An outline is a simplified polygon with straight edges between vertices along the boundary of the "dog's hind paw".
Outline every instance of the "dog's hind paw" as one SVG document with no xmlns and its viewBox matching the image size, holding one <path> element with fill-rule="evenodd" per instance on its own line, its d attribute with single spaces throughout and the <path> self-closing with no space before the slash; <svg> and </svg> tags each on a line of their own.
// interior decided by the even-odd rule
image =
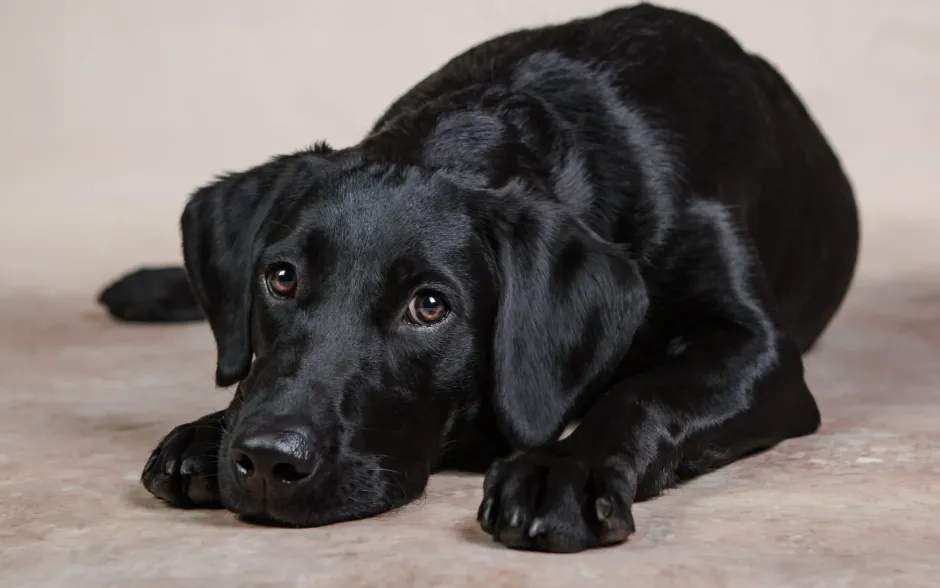
<svg viewBox="0 0 940 588">
<path fill-rule="evenodd" d="M 185 270 L 181 267 L 163 267 L 161 268 L 141 268 L 124 275 L 103 289 L 98 298 L 98 302 L 104 306 L 114 318 L 127 322 L 141 322 L 152 323 L 200 321 L 204 319 L 204 315 L 191 289 Z"/>
</svg>

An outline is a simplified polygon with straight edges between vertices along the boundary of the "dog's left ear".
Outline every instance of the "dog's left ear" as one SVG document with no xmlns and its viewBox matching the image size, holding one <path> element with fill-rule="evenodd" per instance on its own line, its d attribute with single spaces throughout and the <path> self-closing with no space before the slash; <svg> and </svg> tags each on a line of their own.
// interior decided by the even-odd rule
<svg viewBox="0 0 940 588">
<path fill-rule="evenodd" d="M 496 248 L 500 291 L 493 348 L 494 378 L 493 404 L 501 429 L 513 446 L 522 449 L 543 445 L 557 439 L 566 424 L 565 419 L 581 395 L 604 382 L 629 348 L 633 335 L 646 313 L 648 303 L 646 289 L 637 266 L 626 250 L 601 239 L 579 220 L 557 206 L 540 204 L 540 210 L 517 209 L 498 223 Z"/>
</svg>

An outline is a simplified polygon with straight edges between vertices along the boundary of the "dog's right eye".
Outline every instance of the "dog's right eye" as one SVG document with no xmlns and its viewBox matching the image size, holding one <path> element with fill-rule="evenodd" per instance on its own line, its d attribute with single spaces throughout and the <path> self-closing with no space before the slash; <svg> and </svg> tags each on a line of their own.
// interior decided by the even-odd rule
<svg viewBox="0 0 940 588">
<path fill-rule="evenodd" d="M 430 326 L 439 322 L 447 316 L 449 309 L 444 299 L 441 295 L 434 292 L 427 291 L 418 293 L 410 302 L 407 309 L 407 320 L 412 324 L 420 326 Z"/>
<path fill-rule="evenodd" d="M 281 298 L 291 298 L 296 294 L 298 282 L 296 270 L 291 264 L 280 262 L 269 267 L 265 274 L 265 281 L 270 292 L 274 295 Z"/>
</svg>

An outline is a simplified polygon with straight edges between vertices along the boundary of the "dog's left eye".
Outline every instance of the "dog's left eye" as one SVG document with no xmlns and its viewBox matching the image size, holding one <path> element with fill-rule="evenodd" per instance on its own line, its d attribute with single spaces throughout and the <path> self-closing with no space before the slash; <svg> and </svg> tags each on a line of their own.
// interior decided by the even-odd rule
<svg viewBox="0 0 940 588">
<path fill-rule="evenodd" d="M 274 264 L 267 269 L 265 273 L 265 280 L 270 291 L 276 296 L 280 298 L 291 298 L 296 294 L 298 282 L 296 269 L 292 265 L 278 262 Z"/>
<path fill-rule="evenodd" d="M 419 292 L 411 301 L 408 306 L 407 315 L 407 319 L 410 323 L 421 326 L 429 326 L 439 322 L 447 316 L 449 309 L 443 297 L 436 293 L 432 292 Z"/>
</svg>

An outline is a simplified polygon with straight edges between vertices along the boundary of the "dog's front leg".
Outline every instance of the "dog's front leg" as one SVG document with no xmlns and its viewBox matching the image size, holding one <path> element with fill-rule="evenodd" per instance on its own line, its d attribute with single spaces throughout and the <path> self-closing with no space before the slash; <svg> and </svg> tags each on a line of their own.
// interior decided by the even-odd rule
<svg viewBox="0 0 940 588">
<path fill-rule="evenodd" d="M 802 359 L 792 340 L 775 330 L 760 333 L 731 324 L 687 337 L 671 357 L 656 368 L 618 383 L 597 400 L 573 433 L 565 439 L 495 463 L 485 476 L 483 497 L 478 516 L 482 528 L 500 542 L 514 548 L 568 553 L 622 542 L 634 531 L 632 503 L 655 495 L 682 480 L 729 463 L 742 456 L 773 445 L 785 439 L 814 432 L 819 426 L 819 412 L 803 378 Z"/>
</svg>

